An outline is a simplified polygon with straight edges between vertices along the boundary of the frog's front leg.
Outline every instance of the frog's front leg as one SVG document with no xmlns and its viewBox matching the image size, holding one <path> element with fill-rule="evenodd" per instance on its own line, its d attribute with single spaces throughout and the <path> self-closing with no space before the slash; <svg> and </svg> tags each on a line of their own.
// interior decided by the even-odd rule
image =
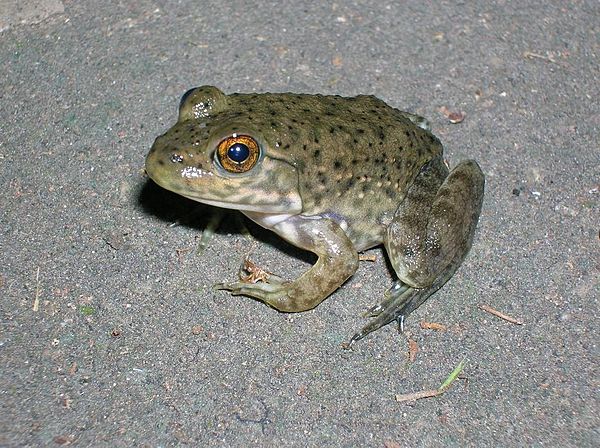
<svg viewBox="0 0 600 448">
<path fill-rule="evenodd" d="M 289 312 L 299 312 L 314 308 L 355 273 L 358 267 L 358 255 L 352 243 L 339 225 L 330 219 L 319 216 L 305 216 L 297 215 L 283 218 L 279 221 L 279 217 L 247 212 L 246 215 L 261 225 L 274 231 L 283 238 L 295 246 L 315 253 L 318 257 L 317 262 L 307 271 L 297 279 L 292 281 L 277 281 L 270 283 L 254 283 L 236 282 L 216 285 L 217 288 L 231 291 L 235 295 L 244 295 L 259 299 L 280 311 Z"/>
<path fill-rule="evenodd" d="M 434 159 L 422 168 L 396 212 L 392 221 L 388 227 L 384 242 L 391 263 L 399 279 L 387 293 L 383 302 L 368 311 L 375 319 L 353 336 L 352 341 L 360 339 L 369 333 L 394 320 L 400 321 L 419 306 L 451 277 L 462 262 L 471 246 L 483 199 L 484 176 L 476 162 L 471 160 L 463 162 L 448 174 L 448 170 L 441 159 Z"/>
</svg>

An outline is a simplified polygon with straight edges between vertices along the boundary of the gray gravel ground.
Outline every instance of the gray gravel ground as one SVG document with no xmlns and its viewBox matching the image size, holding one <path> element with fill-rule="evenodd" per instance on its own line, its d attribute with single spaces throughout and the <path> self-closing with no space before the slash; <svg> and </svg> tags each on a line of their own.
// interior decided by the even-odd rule
<svg viewBox="0 0 600 448">
<path fill-rule="evenodd" d="M 148 1 L 1 1 L 0 6 L 0 177 L 3 193 L 0 197 L 0 446 L 295 446 L 299 447 L 508 446 L 599 446 L 599 398 L 598 301 L 600 294 L 599 1 L 541 2 L 356 1 L 310 6 L 296 2 Z M 143 175 L 144 158 L 155 137 L 175 122 L 178 99 L 189 87 L 212 83 L 227 92 L 267 91 L 377 95 L 391 105 L 429 117 L 452 165 L 465 158 L 477 158 L 487 175 L 486 199 L 472 252 L 453 279 L 407 320 L 404 336 L 391 325 L 369 336 L 347 352 L 339 346 L 366 321 L 360 313 L 379 300 L 391 278 L 381 249 L 369 251 L 378 260 L 364 263 L 349 282 L 315 310 L 297 315 L 281 314 L 253 300 L 212 291 L 211 284 L 235 278 L 240 259 L 247 253 L 269 270 L 291 277 L 306 269 L 306 259 L 270 234 L 250 225 L 252 240 L 228 224 L 214 237 L 204 255 L 196 255 L 197 237 L 211 211 L 159 189 Z M 445 395 L 409 403 L 397 403 L 394 395 L 437 387 L 465 355 L 466 369 Z M 480 310 L 483 303 L 525 321 L 519 327 Z M 440 110 L 465 111 L 464 122 L 452 125 Z M 423 321 L 445 324 L 446 332 L 420 328 Z M 408 358 L 409 339 L 419 346 L 414 362 Z"/>
</svg>

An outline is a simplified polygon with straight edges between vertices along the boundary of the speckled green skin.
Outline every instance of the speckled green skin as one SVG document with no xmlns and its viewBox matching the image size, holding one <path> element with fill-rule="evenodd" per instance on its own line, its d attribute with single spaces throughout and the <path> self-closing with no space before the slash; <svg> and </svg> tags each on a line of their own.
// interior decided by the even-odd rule
<svg viewBox="0 0 600 448">
<path fill-rule="evenodd" d="M 274 231 L 294 245 L 318 254 L 318 263 L 293 282 L 276 278 L 263 283 L 236 282 L 218 286 L 223 289 L 257 298 L 282 311 L 302 311 L 315 307 L 354 273 L 358 265 L 358 252 L 383 242 L 400 281 L 390 290 L 384 303 L 371 309 L 376 319 L 354 336 L 355 340 L 391 321 L 409 313 L 450 278 L 470 248 L 483 197 L 483 175 L 474 161 L 463 162 L 450 173 L 444 164 L 440 141 L 431 134 L 422 118 L 394 109 L 373 96 L 344 97 L 300 94 L 224 94 L 214 87 L 206 86 L 190 90 L 182 99 L 178 121 L 167 133 L 157 138 L 146 160 L 146 170 L 151 178 L 163 187 L 200 202 L 239 210 L 261 225 Z M 245 174 L 227 173 L 215 159 L 215 149 L 220 141 L 234 134 L 250 134 L 259 144 L 261 152 L 259 163 Z"/>
</svg>

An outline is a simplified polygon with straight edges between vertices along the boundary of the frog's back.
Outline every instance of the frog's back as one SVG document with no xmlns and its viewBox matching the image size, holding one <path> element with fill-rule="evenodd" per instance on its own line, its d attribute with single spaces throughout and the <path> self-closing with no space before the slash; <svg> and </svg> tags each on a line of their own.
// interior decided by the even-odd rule
<svg viewBox="0 0 600 448">
<path fill-rule="evenodd" d="M 350 228 L 350 233 L 365 233 L 356 226 L 386 225 L 421 167 L 433 158 L 441 156 L 443 148 L 437 138 L 408 119 L 407 114 L 391 107 L 376 97 L 363 95 L 350 98 L 335 96 L 296 94 L 268 94 L 235 94 L 230 96 L 230 109 L 247 115 L 243 118 L 257 126 L 269 144 L 281 149 L 283 158 L 293 160 L 299 172 L 299 188 L 303 203 L 303 213 L 307 215 L 329 213 L 342 216 Z"/>
</svg>

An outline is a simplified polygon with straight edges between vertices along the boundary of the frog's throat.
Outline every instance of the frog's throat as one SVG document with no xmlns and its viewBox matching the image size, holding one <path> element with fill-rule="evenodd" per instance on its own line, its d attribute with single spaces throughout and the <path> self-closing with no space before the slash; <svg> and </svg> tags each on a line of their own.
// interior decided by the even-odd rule
<svg viewBox="0 0 600 448">
<path fill-rule="evenodd" d="M 200 198 L 190 195 L 181 194 L 186 198 L 198 202 L 209 205 L 228 209 L 239 210 L 243 212 L 251 212 L 263 214 L 285 214 L 289 216 L 299 214 L 302 210 L 302 199 L 297 195 L 279 196 L 275 202 L 271 203 L 250 203 L 250 201 L 244 201 L 243 198 L 234 198 L 230 201 L 219 199 L 212 199 Z"/>
</svg>

